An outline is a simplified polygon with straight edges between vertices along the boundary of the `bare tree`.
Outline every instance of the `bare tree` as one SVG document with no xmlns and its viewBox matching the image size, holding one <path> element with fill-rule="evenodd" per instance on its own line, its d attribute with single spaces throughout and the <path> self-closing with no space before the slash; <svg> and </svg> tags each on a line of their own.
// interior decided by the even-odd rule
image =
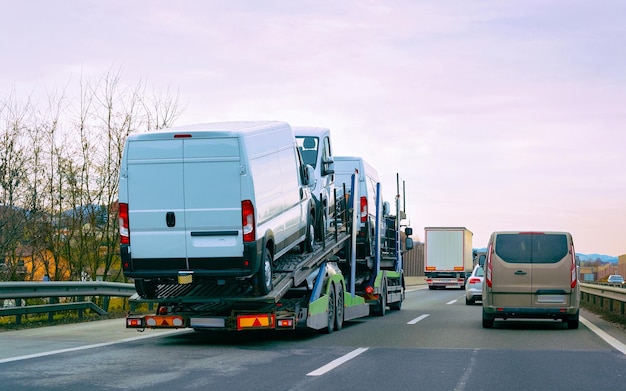
<svg viewBox="0 0 626 391">
<path fill-rule="evenodd" d="M 5 125 L 0 131 L 0 216 L 7 217 L 0 220 L 0 264 L 28 259 L 29 280 L 44 273 L 55 279 L 102 278 L 106 280 L 121 280 L 117 210 L 118 179 L 124 144 L 129 134 L 139 131 L 149 131 L 170 126 L 180 113 L 177 95 L 168 91 L 147 96 L 145 83 L 140 81 L 132 87 L 121 82 L 121 71 L 112 69 L 97 80 L 80 79 L 78 99 L 69 99 L 69 82 L 63 90 L 50 92 L 45 110 L 38 111 L 30 100 L 25 104 L 19 105 L 13 95 L 0 105 L 0 119 Z M 6 279 L 5 274 L 0 274 L 0 279 Z"/>
</svg>

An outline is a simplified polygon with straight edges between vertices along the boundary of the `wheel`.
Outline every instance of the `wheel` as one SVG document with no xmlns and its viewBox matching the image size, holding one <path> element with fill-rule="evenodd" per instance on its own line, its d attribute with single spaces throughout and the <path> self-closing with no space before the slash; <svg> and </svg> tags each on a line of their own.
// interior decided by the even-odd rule
<svg viewBox="0 0 626 391">
<path fill-rule="evenodd" d="M 336 302 L 334 286 L 329 289 L 328 298 L 328 311 L 327 315 L 328 319 L 328 325 L 322 330 L 327 334 L 331 334 L 335 328 L 336 308 Z"/>
<path fill-rule="evenodd" d="M 135 279 L 134 282 L 136 290 L 139 296 L 143 298 L 150 299 L 156 298 L 157 283 L 151 281 L 147 281 L 143 279 Z"/>
<path fill-rule="evenodd" d="M 579 313 L 577 310 L 577 313 L 569 318 L 567 320 L 568 329 L 578 329 L 579 325 Z"/>
<path fill-rule="evenodd" d="M 475 302 L 473 298 L 472 299 L 468 299 L 467 296 L 465 300 L 466 305 L 473 305 Z"/>
<path fill-rule="evenodd" d="M 273 289 L 272 278 L 272 263 L 273 263 L 271 251 L 266 247 L 263 253 L 263 262 L 261 266 L 261 270 L 257 273 L 258 279 L 259 292 L 262 296 L 266 295 Z"/>
<path fill-rule="evenodd" d="M 404 293 L 402 293 L 400 301 L 390 304 L 389 305 L 390 309 L 393 310 L 401 310 L 403 299 L 404 301 Z"/>
<path fill-rule="evenodd" d="M 383 289 L 383 292 L 379 295 L 379 299 L 377 304 L 376 305 L 375 314 L 379 316 L 385 316 L 386 312 L 386 308 L 387 304 L 386 299 L 386 289 Z"/>
<path fill-rule="evenodd" d="M 337 284 L 339 285 L 335 285 L 336 302 L 335 313 L 336 311 L 335 317 L 334 328 L 336 331 L 340 331 L 342 329 L 344 320 L 344 290 L 342 284 Z"/>
<path fill-rule="evenodd" d="M 304 241 L 300 244 L 300 248 L 301 252 L 311 253 L 313 249 L 315 238 L 315 230 L 314 226 L 313 221 L 314 220 L 312 215 L 310 215 L 307 222 L 308 227 L 307 228 L 307 232 Z"/>
<path fill-rule="evenodd" d="M 494 323 L 494 318 L 490 316 L 485 313 L 484 309 L 483 308 L 482 323 L 483 328 L 492 328 Z"/>
<path fill-rule="evenodd" d="M 402 304 L 402 299 L 401 301 L 394 303 L 390 304 L 389 306 L 391 310 L 401 310 Z"/>
<path fill-rule="evenodd" d="M 319 218 L 317 222 L 317 228 L 316 237 L 318 241 L 322 242 L 325 240 L 326 232 L 326 222 L 327 220 L 325 208 L 322 207 L 320 212 L 319 213 Z"/>
</svg>

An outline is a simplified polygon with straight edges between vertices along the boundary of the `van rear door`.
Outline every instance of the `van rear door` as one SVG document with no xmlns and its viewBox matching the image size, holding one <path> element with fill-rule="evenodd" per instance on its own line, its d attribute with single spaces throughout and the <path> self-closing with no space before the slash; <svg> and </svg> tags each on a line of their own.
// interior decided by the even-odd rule
<svg viewBox="0 0 626 391">
<path fill-rule="evenodd" d="M 213 268 L 205 262 L 206 258 L 243 257 L 242 219 L 241 204 L 242 200 L 241 179 L 241 168 L 239 142 L 238 137 L 221 137 L 217 138 L 204 138 L 184 139 L 184 194 L 187 246 L 186 250 L 191 268 Z M 194 260 L 200 262 L 195 265 Z"/>
<path fill-rule="evenodd" d="M 531 307 L 532 276 L 531 253 L 531 235 L 523 235 L 515 233 L 502 233 L 496 235 L 495 240 L 494 252 L 491 259 L 492 265 L 492 290 L 493 306 L 498 307 Z"/>
<path fill-rule="evenodd" d="M 569 253 L 571 247 L 568 240 L 568 235 L 563 233 L 532 233 L 532 275 L 531 279 L 533 296 L 533 307 L 562 307 L 570 305 L 572 257 Z"/>
<path fill-rule="evenodd" d="M 184 261 L 186 257 L 185 220 L 183 149 L 183 141 L 176 139 L 137 139 L 129 141 L 127 154 L 129 221 L 132 238 L 132 258 L 137 259 L 155 260 L 159 258 L 171 260 L 180 268 L 184 266 Z M 142 265 L 142 268 L 172 268 L 174 265 Z"/>
</svg>

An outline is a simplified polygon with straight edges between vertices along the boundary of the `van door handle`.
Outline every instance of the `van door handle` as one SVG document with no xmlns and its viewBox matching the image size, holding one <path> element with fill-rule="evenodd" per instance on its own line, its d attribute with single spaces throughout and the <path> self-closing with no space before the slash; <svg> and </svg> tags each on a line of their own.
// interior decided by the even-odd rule
<svg viewBox="0 0 626 391">
<path fill-rule="evenodd" d="M 516 272 L 515 270 L 515 275 L 525 275 L 528 273 L 522 270 L 517 270 Z"/>
<path fill-rule="evenodd" d="M 169 227 L 174 227 L 176 223 L 176 220 L 174 212 L 167 212 L 166 215 L 166 225 Z"/>
</svg>

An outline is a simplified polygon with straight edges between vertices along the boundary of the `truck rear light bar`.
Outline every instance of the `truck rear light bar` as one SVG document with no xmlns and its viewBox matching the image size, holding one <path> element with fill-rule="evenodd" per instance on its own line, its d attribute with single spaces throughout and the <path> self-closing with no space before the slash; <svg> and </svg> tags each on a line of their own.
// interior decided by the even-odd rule
<svg viewBox="0 0 626 391">
<path fill-rule="evenodd" d="M 182 316 L 158 316 L 160 315 L 152 316 L 148 316 L 144 316 L 145 326 L 149 328 L 179 328 L 184 327 L 184 320 Z"/>
</svg>

